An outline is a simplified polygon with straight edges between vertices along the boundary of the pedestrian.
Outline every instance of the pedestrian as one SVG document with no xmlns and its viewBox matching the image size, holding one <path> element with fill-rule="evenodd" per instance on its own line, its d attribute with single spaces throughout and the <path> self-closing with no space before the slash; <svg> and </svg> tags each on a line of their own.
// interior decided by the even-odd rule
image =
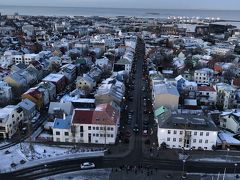
<svg viewBox="0 0 240 180">
<path fill-rule="evenodd" d="M 153 173 L 152 169 L 151 171 L 150 171 L 152 175 Z"/>
</svg>

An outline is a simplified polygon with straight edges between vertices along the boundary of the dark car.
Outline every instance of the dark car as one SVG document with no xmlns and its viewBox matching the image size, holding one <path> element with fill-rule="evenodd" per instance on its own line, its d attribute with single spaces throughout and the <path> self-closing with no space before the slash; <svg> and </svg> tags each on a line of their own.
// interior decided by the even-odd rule
<svg viewBox="0 0 240 180">
<path fill-rule="evenodd" d="M 138 133 L 139 131 L 138 125 L 136 124 L 135 123 L 133 130 L 133 132 Z"/>
</svg>

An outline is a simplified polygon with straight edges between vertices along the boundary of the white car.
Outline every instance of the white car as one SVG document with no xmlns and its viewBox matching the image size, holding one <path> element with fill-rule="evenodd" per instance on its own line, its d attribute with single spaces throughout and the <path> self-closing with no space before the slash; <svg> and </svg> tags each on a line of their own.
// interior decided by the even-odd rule
<svg viewBox="0 0 240 180">
<path fill-rule="evenodd" d="M 90 162 L 85 162 L 83 163 L 82 163 L 80 167 L 82 168 L 80 169 L 88 169 L 95 168 L 95 164 Z"/>
</svg>

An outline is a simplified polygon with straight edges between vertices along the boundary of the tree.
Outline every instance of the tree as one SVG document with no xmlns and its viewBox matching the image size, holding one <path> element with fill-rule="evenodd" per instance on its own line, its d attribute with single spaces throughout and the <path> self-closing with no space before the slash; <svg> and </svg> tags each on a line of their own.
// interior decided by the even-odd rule
<svg viewBox="0 0 240 180">
<path fill-rule="evenodd" d="M 194 65 L 193 64 L 192 60 L 190 59 L 186 59 L 185 61 L 185 65 L 186 69 L 192 70 Z"/>
</svg>

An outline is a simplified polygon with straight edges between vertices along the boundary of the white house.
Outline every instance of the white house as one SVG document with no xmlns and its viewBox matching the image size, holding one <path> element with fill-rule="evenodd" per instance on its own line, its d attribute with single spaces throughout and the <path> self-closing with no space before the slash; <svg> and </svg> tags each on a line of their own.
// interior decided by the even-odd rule
<svg viewBox="0 0 240 180">
<path fill-rule="evenodd" d="M 228 129 L 234 132 L 235 133 L 239 133 L 240 131 L 240 112 L 223 112 L 220 116 L 220 127 Z"/>
<path fill-rule="evenodd" d="M 213 70 L 211 70 L 207 68 L 202 68 L 204 69 L 196 70 L 195 69 L 194 76 L 194 81 L 199 84 L 209 84 L 210 82 L 210 80 L 213 74 Z"/>
<path fill-rule="evenodd" d="M 39 55 L 37 54 L 25 54 L 23 57 L 24 63 L 27 65 L 29 65 L 31 61 L 35 60 L 39 60 Z"/>
<path fill-rule="evenodd" d="M 215 88 L 217 92 L 217 105 L 224 109 L 227 109 L 232 108 L 235 102 L 235 91 L 237 90 L 230 85 L 225 83 L 217 83 L 215 86 Z"/>
<path fill-rule="evenodd" d="M 73 137 L 71 131 L 71 116 L 68 116 L 68 117 L 61 119 L 56 119 L 54 120 L 53 129 L 53 141 L 56 142 L 73 142 Z"/>
<path fill-rule="evenodd" d="M 197 91 L 197 97 L 201 105 L 215 105 L 217 100 L 217 93 L 215 89 L 213 88 L 215 87 L 209 86 L 198 86 Z"/>
<path fill-rule="evenodd" d="M 102 104 L 93 109 L 75 109 L 70 123 L 66 121 L 62 120 L 55 120 L 54 124 L 53 133 L 53 137 L 54 141 L 67 142 L 69 141 L 74 142 L 88 143 L 105 144 L 114 144 L 116 140 L 119 125 L 120 113 L 120 108 L 112 104 Z"/>
<path fill-rule="evenodd" d="M 167 147 L 171 148 L 198 149 L 212 150 L 213 146 L 215 146 L 217 141 L 217 136 L 218 130 L 216 126 L 213 121 L 203 116 L 191 115 L 187 114 L 189 115 L 173 115 L 164 119 L 165 120 L 159 119 L 158 122 L 158 132 L 157 134 L 159 146 L 166 144 Z"/>
<path fill-rule="evenodd" d="M 18 129 L 18 126 L 20 122 L 24 119 L 23 111 L 20 107 L 12 105 L 10 105 L 5 107 L 1 109 L 0 110 L 0 139 L 6 139 L 10 138 L 15 134 Z"/>
</svg>

